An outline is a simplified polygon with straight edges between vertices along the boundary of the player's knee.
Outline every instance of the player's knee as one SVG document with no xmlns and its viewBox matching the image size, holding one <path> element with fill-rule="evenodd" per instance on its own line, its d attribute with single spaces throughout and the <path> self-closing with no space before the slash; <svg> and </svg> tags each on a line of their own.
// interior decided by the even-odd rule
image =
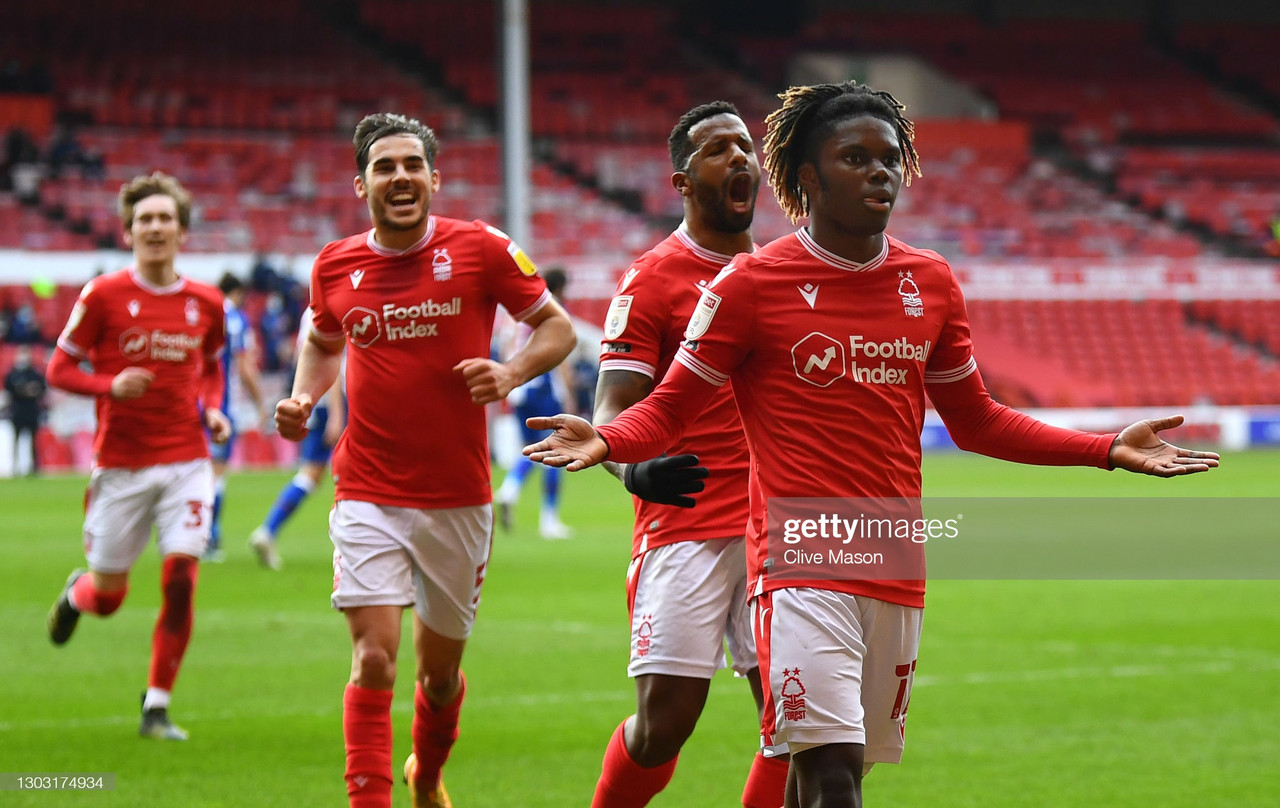
<svg viewBox="0 0 1280 808">
<path fill-rule="evenodd" d="M 385 689 L 394 684 L 396 671 L 396 659 L 394 654 L 385 648 L 373 643 L 359 643 L 353 651 L 353 660 L 352 681 L 358 686 L 377 689 Z"/>
<path fill-rule="evenodd" d="M 675 757 L 692 734 L 698 716 L 680 716 L 668 712 L 643 717 L 639 714 L 632 728 L 632 744 L 628 744 L 628 750 L 636 763 L 643 767 L 653 767 L 663 764 Z"/>
<path fill-rule="evenodd" d="M 461 685 L 460 673 L 457 667 L 438 671 L 429 670 L 420 677 L 424 693 L 430 702 L 437 705 L 447 704 L 455 698 Z"/>
</svg>

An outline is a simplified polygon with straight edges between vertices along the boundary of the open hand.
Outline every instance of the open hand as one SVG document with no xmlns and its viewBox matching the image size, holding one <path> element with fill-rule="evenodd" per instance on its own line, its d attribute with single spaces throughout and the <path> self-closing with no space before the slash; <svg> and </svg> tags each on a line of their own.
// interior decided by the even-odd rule
<svg viewBox="0 0 1280 808">
<path fill-rule="evenodd" d="M 1109 458 L 1112 467 L 1154 476 L 1167 477 L 1207 471 L 1219 465 L 1219 455 L 1213 452 L 1195 451 L 1180 448 L 1166 442 L 1157 435 L 1161 431 L 1181 425 L 1184 421 L 1183 416 L 1177 415 L 1163 418 L 1142 420 L 1129 426 L 1118 435 L 1111 448 Z"/>
</svg>

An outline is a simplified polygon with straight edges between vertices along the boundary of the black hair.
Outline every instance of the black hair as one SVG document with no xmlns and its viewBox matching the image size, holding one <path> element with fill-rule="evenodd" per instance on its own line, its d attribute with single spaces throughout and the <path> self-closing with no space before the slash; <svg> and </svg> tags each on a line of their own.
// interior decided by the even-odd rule
<svg viewBox="0 0 1280 808">
<path fill-rule="evenodd" d="M 225 297 L 238 290 L 245 288 L 245 284 L 236 276 L 230 272 L 225 272 L 218 283 L 218 287 Z"/>
<path fill-rule="evenodd" d="M 727 114 L 742 117 L 735 105 L 726 101 L 715 101 L 694 107 L 681 117 L 670 134 L 668 140 L 669 151 L 673 169 L 677 171 L 685 171 L 694 151 L 694 147 L 689 135 L 690 131 L 700 122 L 716 115 Z"/>
<path fill-rule="evenodd" d="M 356 163 L 362 177 L 369 162 L 369 153 L 374 142 L 384 137 L 400 134 L 408 134 L 416 137 L 422 142 L 429 167 L 434 168 L 435 160 L 439 150 L 438 140 L 432 129 L 416 119 L 393 113 L 376 113 L 364 117 L 356 127 L 353 139 Z"/>
<path fill-rule="evenodd" d="M 913 175 L 921 176 L 918 157 L 914 145 L 914 123 L 901 114 L 905 107 L 886 91 L 878 91 L 852 80 L 843 83 L 793 87 L 779 95 L 784 104 L 766 118 L 765 165 L 771 186 L 782 208 L 793 223 L 809 213 L 809 201 L 799 181 L 799 166 L 815 160 L 818 147 L 838 122 L 861 115 L 870 115 L 888 122 L 896 129 L 905 167 L 905 181 L 909 185 Z"/>
<path fill-rule="evenodd" d="M 541 273 L 550 293 L 557 298 L 561 297 L 567 282 L 567 275 L 564 269 L 557 267 L 551 267 Z"/>
</svg>

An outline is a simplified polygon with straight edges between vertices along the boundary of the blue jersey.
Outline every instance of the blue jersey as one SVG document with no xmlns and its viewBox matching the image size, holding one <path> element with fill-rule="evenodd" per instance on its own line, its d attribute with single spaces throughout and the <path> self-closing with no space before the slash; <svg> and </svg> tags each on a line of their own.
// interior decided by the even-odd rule
<svg viewBox="0 0 1280 808">
<path fill-rule="evenodd" d="M 229 300 L 224 300 L 225 325 L 227 338 L 226 347 L 222 355 L 222 359 L 225 381 L 224 394 L 221 409 L 228 418 L 232 418 L 232 404 L 241 392 L 242 385 L 235 367 L 237 358 L 253 350 L 255 344 L 253 330 L 247 316 Z"/>
</svg>

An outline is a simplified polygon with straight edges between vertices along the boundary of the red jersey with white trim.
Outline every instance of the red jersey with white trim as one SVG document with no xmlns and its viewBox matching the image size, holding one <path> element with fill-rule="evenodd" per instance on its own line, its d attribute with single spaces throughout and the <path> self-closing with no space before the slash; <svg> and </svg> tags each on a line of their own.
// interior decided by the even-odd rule
<svg viewBox="0 0 1280 808">
<path fill-rule="evenodd" d="M 95 464 L 107 468 L 139 468 L 209 457 L 198 395 L 205 363 L 216 363 L 225 342 L 223 296 L 217 288 L 184 277 L 164 288 L 153 285 L 131 267 L 98 277 L 85 285 L 58 341 L 58 347 L 77 360 L 89 360 L 96 374 L 115 375 L 128 367 L 142 367 L 154 373 L 154 379 L 142 397 L 128 400 L 114 400 L 110 394 L 96 396 Z M 219 407 L 220 401 L 205 402 L 206 406 Z"/>
<path fill-rule="evenodd" d="M 865 264 L 855 264 L 823 249 L 802 229 L 749 255 L 738 255 L 708 288 L 688 325 L 687 340 L 675 359 L 710 383 L 721 384 L 731 379 L 753 456 L 773 458 L 773 462 L 753 465 L 751 485 L 752 512 L 748 529 L 748 571 L 756 593 L 782 587 L 808 586 L 868 596 L 910 606 L 923 606 L 924 581 L 802 580 L 771 581 L 767 573 L 766 504 L 772 497 L 918 498 L 921 494 L 921 433 L 925 411 L 925 384 L 961 380 L 976 370 L 963 296 L 949 265 L 938 254 L 911 247 L 886 235 L 883 253 Z"/>
<path fill-rule="evenodd" d="M 500 303 L 518 320 L 524 320 L 552 299 L 534 264 L 506 235 L 480 221 L 468 222 L 429 215 L 427 230 L 420 242 L 404 251 L 391 251 L 375 243 L 373 230 L 328 244 L 316 259 L 311 280 L 312 329 L 326 340 L 347 340 L 346 388 L 348 405 L 347 427 L 332 457 L 336 497 L 397 507 L 446 508 L 482 505 L 492 501 L 485 409 L 473 403 L 462 375 L 452 368 L 464 358 L 488 357 L 496 307 Z"/>
<path fill-rule="evenodd" d="M 649 376 L 656 383 L 664 376 L 680 346 L 685 327 L 705 287 L 733 257 L 706 250 L 695 243 L 683 226 L 640 258 L 629 268 L 619 283 L 604 324 L 600 370 L 626 370 Z M 743 536 L 749 514 L 748 480 L 749 452 L 730 384 L 724 385 L 678 442 L 667 449 L 668 455 L 695 454 L 710 473 L 704 491 L 696 496 L 697 507 L 690 509 L 658 504 L 635 498 L 633 558 L 650 548 L 685 540 L 702 540 Z"/>
</svg>

